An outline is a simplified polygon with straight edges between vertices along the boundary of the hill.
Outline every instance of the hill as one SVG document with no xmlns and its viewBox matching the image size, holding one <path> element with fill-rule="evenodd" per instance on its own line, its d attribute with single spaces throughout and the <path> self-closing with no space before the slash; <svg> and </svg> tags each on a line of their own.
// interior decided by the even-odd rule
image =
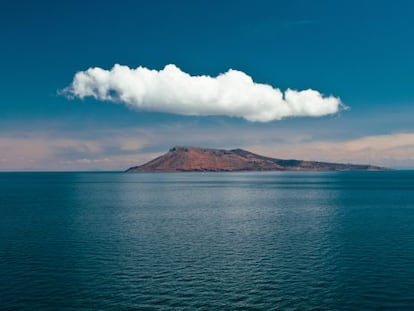
<svg viewBox="0 0 414 311">
<path fill-rule="evenodd" d="M 352 164 L 333 163 L 313 161 L 293 160 L 288 160 L 266 157 L 241 149 L 228 150 L 196 147 L 173 147 L 167 153 L 148 162 L 142 165 L 129 168 L 126 172 L 155 172 L 198 171 L 333 171 L 356 170 L 383 170 L 384 168 L 370 165 Z"/>
</svg>

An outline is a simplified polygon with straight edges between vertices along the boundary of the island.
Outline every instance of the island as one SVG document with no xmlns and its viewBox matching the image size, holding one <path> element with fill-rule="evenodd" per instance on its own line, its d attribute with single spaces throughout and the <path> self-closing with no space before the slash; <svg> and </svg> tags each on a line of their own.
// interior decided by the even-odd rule
<svg viewBox="0 0 414 311">
<path fill-rule="evenodd" d="M 126 172 L 134 173 L 143 172 L 218 172 L 222 171 L 226 172 L 239 171 L 338 171 L 361 170 L 385 170 L 386 168 L 371 165 L 361 164 L 349 164 L 299 160 L 293 159 L 280 159 L 263 156 L 241 149 L 234 149 L 230 150 L 195 147 L 178 146 L 170 149 L 167 153 L 148 162 L 142 165 L 129 168 Z"/>
</svg>

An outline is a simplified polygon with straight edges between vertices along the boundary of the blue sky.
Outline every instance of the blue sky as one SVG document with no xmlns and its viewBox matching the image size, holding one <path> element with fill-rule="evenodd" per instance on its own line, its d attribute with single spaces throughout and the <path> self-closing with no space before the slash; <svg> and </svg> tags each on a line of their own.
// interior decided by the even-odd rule
<svg viewBox="0 0 414 311">
<path fill-rule="evenodd" d="M 143 162 L 175 145 L 194 145 L 223 148 L 240 147 L 275 157 L 370 163 L 395 167 L 414 167 L 414 94 L 413 90 L 414 52 L 414 3 L 408 1 L 215 1 L 204 1 L 41 1 L 3 1 L 0 10 L 0 61 L 2 73 L 0 77 L 2 96 L 0 100 L 0 170 L 70 170 L 123 169 Z M 325 95 L 338 97 L 349 109 L 317 117 L 292 117 L 264 122 L 253 122 L 240 117 L 230 117 L 225 115 L 195 116 L 168 113 L 158 110 L 131 109 L 127 106 L 89 97 L 69 99 L 58 92 L 71 84 L 76 73 L 95 66 L 109 71 L 116 64 L 161 70 L 168 64 L 173 64 L 192 76 L 205 75 L 215 77 L 232 69 L 244 72 L 257 83 L 267 84 L 284 91 L 289 88 L 295 90 L 313 89 Z"/>
</svg>

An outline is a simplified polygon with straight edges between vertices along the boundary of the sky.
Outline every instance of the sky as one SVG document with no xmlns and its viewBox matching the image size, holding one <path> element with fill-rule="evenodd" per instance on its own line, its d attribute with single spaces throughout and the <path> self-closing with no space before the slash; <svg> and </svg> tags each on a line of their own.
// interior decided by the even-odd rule
<svg viewBox="0 0 414 311">
<path fill-rule="evenodd" d="M 177 145 L 186 145 L 228 149 L 241 148 L 271 157 L 373 164 L 396 168 L 414 168 L 414 2 L 406 0 L 384 1 L 242 1 L 179 1 L 4 1 L 0 2 L 0 171 L 43 170 L 123 170 L 143 163 Z"/>
</svg>

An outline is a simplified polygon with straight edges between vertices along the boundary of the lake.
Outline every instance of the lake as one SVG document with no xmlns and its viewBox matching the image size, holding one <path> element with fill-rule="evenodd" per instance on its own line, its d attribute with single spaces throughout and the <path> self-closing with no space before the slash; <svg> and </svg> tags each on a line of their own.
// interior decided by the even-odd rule
<svg viewBox="0 0 414 311">
<path fill-rule="evenodd" d="M 363 171 L 358 172 L 163 173 L 149 174 L 105 173 L 0 173 L 0 309 L 7 310 L 221 310 L 414 310 L 414 171 Z"/>
</svg>

